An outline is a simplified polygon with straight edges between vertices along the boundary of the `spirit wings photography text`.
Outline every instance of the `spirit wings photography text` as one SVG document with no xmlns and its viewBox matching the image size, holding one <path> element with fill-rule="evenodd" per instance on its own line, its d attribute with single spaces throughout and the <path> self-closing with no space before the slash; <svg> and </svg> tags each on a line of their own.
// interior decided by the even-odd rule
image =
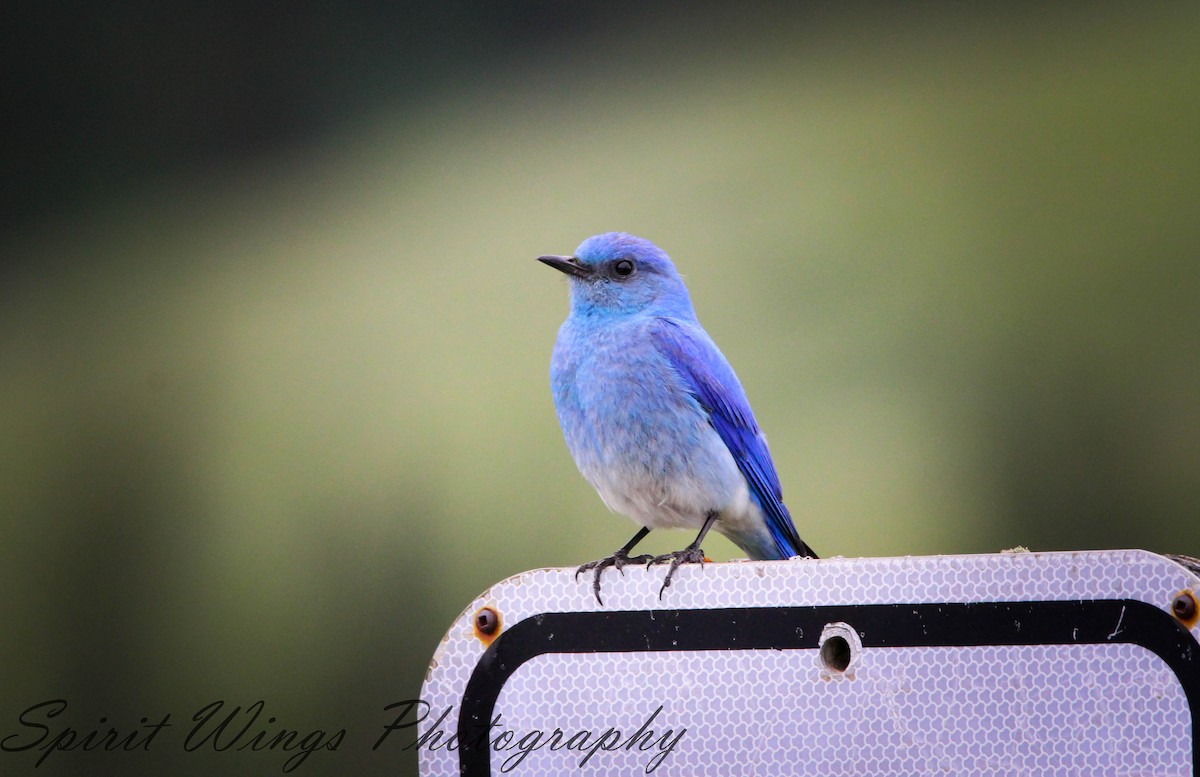
<svg viewBox="0 0 1200 777">
<path fill-rule="evenodd" d="M 218 752 L 269 751 L 281 754 L 280 770 L 288 774 L 300 768 L 310 756 L 322 751 L 337 752 L 348 734 L 345 727 L 306 730 L 289 728 L 268 711 L 263 699 L 244 706 L 215 699 L 179 720 L 170 712 L 139 717 L 136 722 L 101 717 L 93 722 L 72 721 L 68 714 L 69 705 L 66 699 L 51 699 L 28 706 L 11 720 L 0 723 L 0 751 L 9 759 L 26 752 L 34 769 L 59 752 L 132 752 L 174 747 L 185 754 L 205 750 Z M 578 755 L 581 768 L 599 754 L 621 750 L 649 753 L 645 766 L 646 773 L 653 773 L 675 749 L 688 729 L 663 728 L 659 721 L 663 706 L 652 711 L 637 730 L 625 732 L 610 726 L 567 731 L 561 729 L 517 731 L 506 727 L 499 713 L 487 726 L 477 726 L 470 737 L 459 738 L 453 706 L 435 712 L 425 700 L 413 699 L 388 704 L 383 711 L 391 716 L 371 746 L 372 751 L 392 747 L 402 750 L 463 750 L 486 748 L 497 754 L 501 773 L 511 772 L 537 751 L 569 751 Z"/>
</svg>

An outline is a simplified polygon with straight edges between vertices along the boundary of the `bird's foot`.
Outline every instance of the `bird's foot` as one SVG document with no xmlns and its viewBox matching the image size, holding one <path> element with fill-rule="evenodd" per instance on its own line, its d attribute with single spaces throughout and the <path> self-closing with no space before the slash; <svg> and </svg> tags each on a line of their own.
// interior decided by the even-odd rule
<svg viewBox="0 0 1200 777">
<path fill-rule="evenodd" d="M 601 576 L 604 570 L 610 567 L 614 568 L 623 575 L 623 567 L 632 564 L 644 564 L 653 563 L 654 557 L 648 554 L 644 554 L 636 557 L 630 557 L 625 549 L 621 549 L 608 557 L 594 561 L 588 562 L 578 567 L 575 573 L 575 579 L 578 580 L 579 575 L 588 571 L 594 571 L 593 584 L 593 592 L 598 604 L 603 604 L 600 594 L 601 584 Z"/>
<path fill-rule="evenodd" d="M 673 575 L 679 566 L 684 563 L 697 563 L 702 565 L 706 560 L 703 550 L 695 545 L 690 545 L 685 549 L 653 557 L 647 563 L 647 568 L 657 564 L 663 564 L 669 562 L 670 566 L 659 593 L 660 601 L 666 588 L 670 586 Z"/>
</svg>

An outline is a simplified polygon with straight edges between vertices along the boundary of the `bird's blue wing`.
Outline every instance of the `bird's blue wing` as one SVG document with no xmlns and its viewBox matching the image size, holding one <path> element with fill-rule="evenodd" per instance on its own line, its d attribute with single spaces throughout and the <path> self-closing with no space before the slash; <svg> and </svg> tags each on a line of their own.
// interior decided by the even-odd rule
<svg viewBox="0 0 1200 777">
<path fill-rule="evenodd" d="M 780 558 L 802 555 L 815 557 L 815 553 L 800 539 L 782 499 L 781 486 L 764 438 L 758 427 L 743 389 L 731 367 L 708 336 L 696 328 L 665 318 L 656 318 L 648 329 L 651 339 L 680 375 L 691 393 L 708 414 L 710 423 L 731 453 L 739 469 L 748 482 L 750 493 L 765 517 L 768 529 L 777 546 Z"/>
</svg>

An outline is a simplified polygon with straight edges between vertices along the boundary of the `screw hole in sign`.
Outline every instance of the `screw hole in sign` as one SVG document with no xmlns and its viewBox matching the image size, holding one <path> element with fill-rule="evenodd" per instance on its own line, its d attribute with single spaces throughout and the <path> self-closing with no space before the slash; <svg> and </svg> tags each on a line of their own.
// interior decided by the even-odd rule
<svg viewBox="0 0 1200 777">
<path fill-rule="evenodd" d="M 824 674 L 829 677 L 845 676 L 852 679 L 853 675 L 852 669 L 862 651 L 861 643 L 857 632 L 845 622 L 828 623 L 823 629 L 819 641 L 818 657 L 820 666 Z"/>
</svg>

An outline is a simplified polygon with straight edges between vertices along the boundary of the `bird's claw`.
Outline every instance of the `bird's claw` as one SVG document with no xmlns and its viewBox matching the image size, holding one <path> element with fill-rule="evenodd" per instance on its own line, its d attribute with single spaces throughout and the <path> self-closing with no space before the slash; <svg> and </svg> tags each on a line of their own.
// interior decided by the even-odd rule
<svg viewBox="0 0 1200 777">
<path fill-rule="evenodd" d="M 659 596 L 660 602 L 666 588 L 670 586 L 673 575 L 679 566 L 684 563 L 698 563 L 702 565 L 705 561 L 704 552 L 699 547 L 690 546 L 682 550 L 676 551 L 653 557 L 647 562 L 647 568 L 657 564 L 670 563 L 668 572 L 660 589 Z"/>
<path fill-rule="evenodd" d="M 588 562 L 578 567 L 575 573 L 576 582 L 581 573 L 594 570 L 593 585 L 593 593 L 598 603 L 603 604 L 600 594 L 601 584 L 601 575 L 606 568 L 613 567 L 624 576 L 623 567 L 632 564 L 652 563 L 655 557 L 645 554 L 631 558 L 625 550 L 619 550 L 610 556 L 599 560 Z"/>
</svg>

